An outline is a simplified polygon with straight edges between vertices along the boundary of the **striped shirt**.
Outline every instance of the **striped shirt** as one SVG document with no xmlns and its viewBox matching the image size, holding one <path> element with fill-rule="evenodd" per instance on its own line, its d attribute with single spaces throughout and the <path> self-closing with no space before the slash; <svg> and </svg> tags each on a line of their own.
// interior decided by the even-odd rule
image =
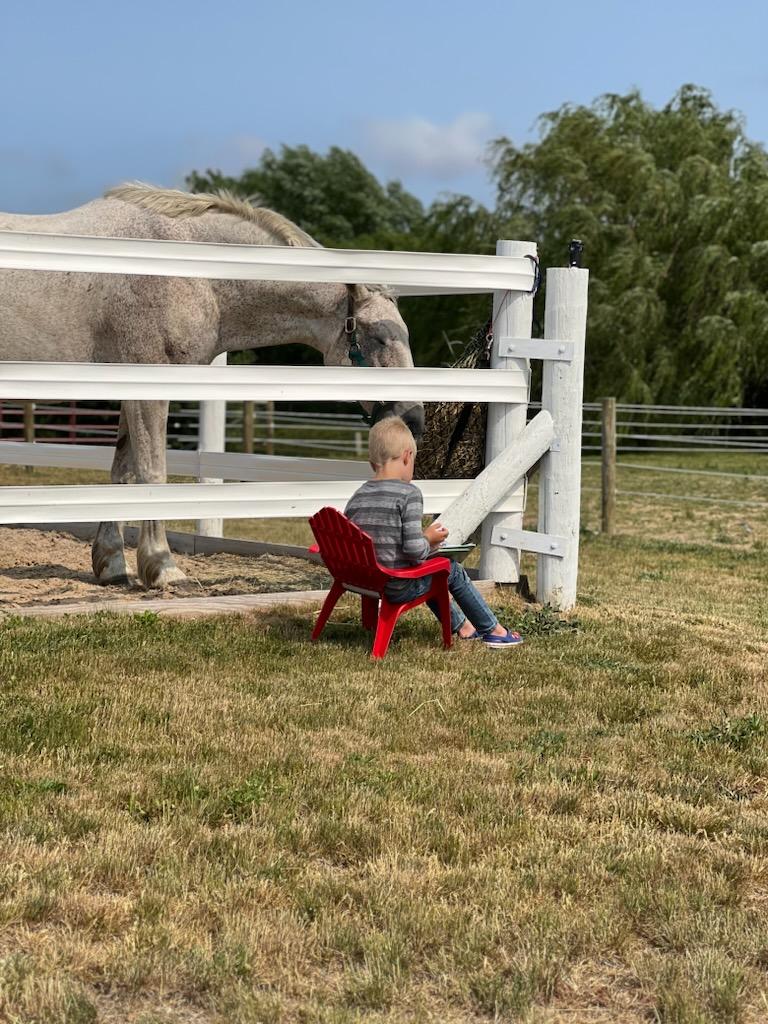
<svg viewBox="0 0 768 1024">
<path fill-rule="evenodd" d="M 378 561 L 383 567 L 396 569 L 409 568 L 426 560 L 431 554 L 430 546 L 422 532 L 423 501 L 422 492 L 414 485 L 403 480 L 368 480 L 352 496 L 345 509 L 345 515 L 373 539 Z M 404 580 L 388 584 L 387 593 L 394 597 L 398 591 L 409 585 L 411 581 Z"/>
</svg>

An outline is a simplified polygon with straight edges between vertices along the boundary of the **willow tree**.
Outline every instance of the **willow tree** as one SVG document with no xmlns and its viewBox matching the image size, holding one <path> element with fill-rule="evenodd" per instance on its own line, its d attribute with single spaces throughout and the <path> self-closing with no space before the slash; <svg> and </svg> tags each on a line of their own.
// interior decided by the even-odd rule
<svg viewBox="0 0 768 1024">
<path fill-rule="evenodd" d="M 612 392 L 624 401 L 714 404 L 768 404 L 768 157 L 762 147 L 747 139 L 741 118 L 732 112 L 718 110 L 707 91 L 687 85 L 663 109 L 654 109 L 636 93 L 603 96 L 590 106 L 567 105 L 542 117 L 540 141 L 519 147 L 502 138 L 493 145 L 493 166 L 498 188 L 498 217 L 522 225 L 540 244 L 543 265 L 562 265 L 570 237 L 582 238 L 591 275 L 586 392 L 589 398 Z"/>
</svg>

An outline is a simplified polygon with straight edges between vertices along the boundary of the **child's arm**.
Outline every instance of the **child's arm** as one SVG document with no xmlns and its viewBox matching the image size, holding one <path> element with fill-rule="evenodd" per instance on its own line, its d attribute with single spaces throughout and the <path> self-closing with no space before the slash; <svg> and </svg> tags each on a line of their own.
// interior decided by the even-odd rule
<svg viewBox="0 0 768 1024">
<path fill-rule="evenodd" d="M 406 497 L 402 509 L 402 546 L 405 557 L 413 564 L 417 564 L 426 560 L 431 555 L 431 545 L 429 540 L 422 531 L 423 501 L 421 492 L 414 486 Z"/>
</svg>

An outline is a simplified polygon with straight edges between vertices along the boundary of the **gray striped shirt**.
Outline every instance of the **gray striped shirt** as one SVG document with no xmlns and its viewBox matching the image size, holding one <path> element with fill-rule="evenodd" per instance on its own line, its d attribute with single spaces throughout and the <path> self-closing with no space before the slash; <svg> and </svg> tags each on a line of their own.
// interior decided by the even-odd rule
<svg viewBox="0 0 768 1024">
<path fill-rule="evenodd" d="M 345 509 L 346 516 L 371 537 L 374 543 L 378 560 L 383 567 L 396 569 L 409 568 L 426 560 L 431 554 L 430 544 L 422 534 L 423 498 L 419 489 L 411 483 L 398 480 L 371 480 L 364 483 L 352 496 Z M 407 585 L 409 580 L 387 585 L 387 592 L 391 593 Z"/>
</svg>

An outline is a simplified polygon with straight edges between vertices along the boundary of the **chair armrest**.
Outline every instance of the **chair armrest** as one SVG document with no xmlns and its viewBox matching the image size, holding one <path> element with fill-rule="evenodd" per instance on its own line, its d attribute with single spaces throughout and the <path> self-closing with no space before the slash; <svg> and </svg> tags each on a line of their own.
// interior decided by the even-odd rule
<svg viewBox="0 0 768 1024">
<path fill-rule="evenodd" d="M 383 569 L 387 576 L 404 579 L 417 579 L 434 573 L 443 571 L 450 572 L 450 560 L 443 557 L 435 557 L 424 562 L 414 568 L 405 570 Z"/>
</svg>

